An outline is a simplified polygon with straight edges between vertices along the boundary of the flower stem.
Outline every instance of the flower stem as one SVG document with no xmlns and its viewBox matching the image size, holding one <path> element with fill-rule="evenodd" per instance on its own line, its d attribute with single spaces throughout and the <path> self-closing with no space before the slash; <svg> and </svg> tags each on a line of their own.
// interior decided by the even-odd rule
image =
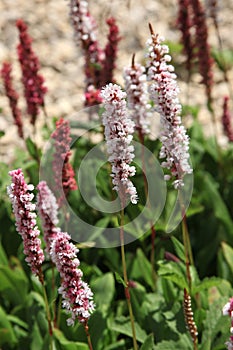
<svg viewBox="0 0 233 350">
<path fill-rule="evenodd" d="M 84 322 L 84 329 L 87 337 L 89 349 L 92 350 L 93 350 L 93 348 L 90 335 L 89 333 L 89 329 L 87 321 L 86 322 L 85 324 Z"/>
<path fill-rule="evenodd" d="M 43 293 L 45 304 L 47 318 L 48 324 L 49 333 L 50 337 L 50 341 L 49 339 L 50 344 L 49 346 L 50 350 L 53 350 L 52 338 L 53 332 L 51 319 L 51 315 L 50 313 L 48 299 L 46 290 L 44 282 L 44 278 L 41 271 L 41 273 L 39 277 L 39 279 L 42 285 Z"/>
<path fill-rule="evenodd" d="M 154 288 L 156 283 L 157 277 L 154 266 L 155 246 L 155 244 L 156 232 L 152 221 L 150 219 L 151 238 L 151 250 L 150 259 L 152 274 L 152 279 L 154 283 Z M 148 197 L 148 185 L 146 175 L 146 167 L 144 149 L 144 136 L 140 128 L 138 134 L 139 135 L 139 139 L 141 144 L 141 154 L 142 164 L 143 178 L 145 190 L 145 194 L 147 200 Z M 148 200 L 148 204 L 149 208 L 151 207 L 149 199 Z"/>
<path fill-rule="evenodd" d="M 136 337 L 136 334 L 134 320 L 133 312 L 130 297 L 129 285 L 128 281 L 126 263 L 124 245 L 124 207 L 122 204 L 121 217 L 120 237 L 121 251 L 122 263 L 123 273 L 125 285 L 125 294 L 128 308 L 130 317 L 131 326 L 133 338 L 133 349 L 136 350 L 138 349 Z"/>
</svg>

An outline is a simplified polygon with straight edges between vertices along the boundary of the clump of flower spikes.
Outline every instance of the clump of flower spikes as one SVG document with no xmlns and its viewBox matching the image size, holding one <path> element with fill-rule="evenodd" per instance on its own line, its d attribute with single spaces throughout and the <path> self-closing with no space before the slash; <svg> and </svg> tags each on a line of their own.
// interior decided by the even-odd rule
<svg viewBox="0 0 233 350">
<path fill-rule="evenodd" d="M 12 178 L 12 183 L 7 189 L 9 197 L 12 203 L 13 209 L 14 214 L 16 219 L 16 229 L 23 239 L 24 253 L 26 257 L 25 261 L 27 262 L 31 269 L 32 273 L 36 275 L 43 281 L 43 277 L 41 269 L 41 266 L 44 260 L 44 254 L 41 248 L 41 242 L 39 238 L 40 232 L 37 227 L 36 222 L 36 216 L 35 210 L 36 206 L 32 202 L 34 195 L 32 192 L 35 186 L 31 185 L 27 185 L 25 181 L 23 173 L 21 169 L 17 169 L 9 172 L 9 174 Z"/>
<path fill-rule="evenodd" d="M 110 155 L 108 159 L 112 165 L 112 180 L 114 187 L 113 189 L 119 192 L 122 201 L 127 193 L 130 197 L 130 199 L 133 204 L 137 204 L 137 194 L 136 189 L 133 184 L 128 178 L 135 175 L 135 167 L 130 165 L 134 157 L 134 147 L 130 144 L 133 138 L 134 127 L 134 123 L 128 116 L 125 98 L 126 98 L 126 93 L 121 90 L 119 85 L 110 83 L 102 90 L 102 94 L 105 110 L 103 114 L 103 124 L 105 127 L 105 135 L 107 146 L 107 150 Z"/>
<path fill-rule="evenodd" d="M 166 161 L 162 162 L 162 167 L 166 168 L 170 171 L 171 175 L 165 175 L 165 179 L 168 180 L 172 177 L 176 179 L 173 182 L 175 188 L 178 189 L 184 185 L 183 179 L 186 174 L 192 173 L 192 169 L 189 164 L 189 138 L 184 127 L 181 123 L 181 105 L 178 98 L 179 91 L 176 80 L 176 75 L 174 72 L 174 67 L 170 64 L 171 58 L 169 51 L 168 46 L 163 44 L 164 39 L 158 35 L 155 35 L 150 24 L 151 38 L 148 42 L 148 79 L 151 83 L 149 87 L 150 96 L 155 105 L 155 109 L 160 115 L 161 128 L 160 137 L 159 137 L 162 144 L 160 152 L 160 158 L 166 158 Z"/>
<path fill-rule="evenodd" d="M 230 331 L 231 335 L 229 339 L 225 344 L 226 345 L 228 350 L 233 350 L 233 297 L 229 299 L 229 300 L 224 306 L 222 310 L 223 315 L 228 316 L 231 318 L 231 326 Z"/>
<path fill-rule="evenodd" d="M 131 117 L 135 123 L 135 128 L 143 135 L 150 133 L 149 124 L 149 118 L 151 115 L 151 106 L 149 103 L 149 96 L 147 86 L 147 77 L 145 73 L 145 67 L 138 63 L 134 63 L 134 57 L 133 55 L 132 66 L 124 68 L 124 73 L 125 87 L 127 95 L 128 108 L 132 111 L 131 113 Z"/>
<path fill-rule="evenodd" d="M 17 126 L 18 132 L 19 137 L 24 138 L 23 132 L 23 128 L 22 117 L 21 112 L 18 106 L 18 100 L 19 96 L 13 86 L 11 73 L 12 69 L 12 65 L 10 63 L 6 62 L 2 65 L 1 74 L 3 79 L 5 91 L 6 96 L 8 97 L 9 103 L 12 113 L 14 120 L 15 125 Z"/>
</svg>

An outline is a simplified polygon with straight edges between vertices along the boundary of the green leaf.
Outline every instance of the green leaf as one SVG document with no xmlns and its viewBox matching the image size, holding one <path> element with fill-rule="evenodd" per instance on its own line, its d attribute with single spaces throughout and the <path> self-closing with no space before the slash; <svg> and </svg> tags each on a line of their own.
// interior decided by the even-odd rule
<svg viewBox="0 0 233 350">
<path fill-rule="evenodd" d="M 205 175 L 202 179 L 204 190 L 206 195 L 208 195 L 208 199 L 211 198 L 211 203 L 212 203 L 215 216 L 217 218 L 224 224 L 226 230 L 229 235 L 229 237 L 232 241 L 233 226 L 233 223 L 226 205 L 223 200 L 218 190 L 218 185 L 209 173 L 205 173 Z"/>
<path fill-rule="evenodd" d="M 154 338 L 153 334 L 150 334 L 146 339 L 142 346 L 141 346 L 140 350 L 149 350 L 147 349 L 154 350 L 155 348 L 154 342 Z"/>
<path fill-rule="evenodd" d="M 0 244 L 0 264 L 2 265 L 6 265 L 6 266 L 8 265 L 8 261 L 7 256 L 1 243 Z"/>
<path fill-rule="evenodd" d="M 220 285 L 222 283 L 222 279 L 216 277 L 212 277 L 210 278 L 206 278 L 202 280 L 200 284 L 194 285 L 193 285 L 192 289 L 192 293 L 195 294 L 203 290 L 205 290 L 211 288 L 211 287 Z"/>
<path fill-rule="evenodd" d="M 2 346 L 5 344 L 12 346 L 16 343 L 16 338 L 12 327 L 3 308 L 0 305 L 0 346 Z"/>
<path fill-rule="evenodd" d="M 104 348 L 104 350 L 125 350 L 125 341 L 126 340 L 122 339 L 120 340 L 115 343 L 111 344 L 111 345 Z"/>
<path fill-rule="evenodd" d="M 66 339 L 64 335 L 60 330 L 56 329 L 54 329 L 54 333 L 53 333 L 57 343 L 60 345 L 59 349 L 64 350 L 88 350 L 89 348 L 87 344 L 79 342 L 70 341 Z"/>
<path fill-rule="evenodd" d="M 180 337 L 180 339 L 176 341 L 171 341 L 173 340 L 167 341 L 165 340 L 161 342 L 154 347 L 154 350 L 177 350 L 191 350 L 193 349 L 193 345 L 190 339 L 187 334 L 182 334 Z"/>
<path fill-rule="evenodd" d="M 91 287 L 93 291 L 95 298 L 95 302 L 102 307 L 106 304 L 107 308 L 110 307 L 112 301 L 114 296 L 115 290 L 115 284 L 113 274 L 110 272 L 96 278 L 91 284 Z"/>
<path fill-rule="evenodd" d="M 204 329 L 202 336 L 202 343 L 201 350 L 211 350 L 215 348 L 214 344 L 223 344 L 226 340 L 226 330 L 229 326 L 229 317 L 223 316 L 221 311 L 223 306 L 226 304 L 226 298 L 221 297 L 209 306 L 210 307 L 206 314 L 206 318 L 203 325 Z"/>
<path fill-rule="evenodd" d="M 37 160 L 40 156 L 40 154 L 39 150 L 36 145 L 31 139 L 29 136 L 26 140 L 26 143 L 27 149 L 29 153 L 32 157 L 32 158 Z"/>
<path fill-rule="evenodd" d="M 126 288 L 127 286 L 123 278 L 116 272 L 115 273 L 115 277 L 117 282 L 121 284 Z"/>
<path fill-rule="evenodd" d="M 28 285 L 28 281 L 26 276 L 24 272 L 21 267 L 18 266 L 13 269 L 7 266 L 0 266 L 0 293 L 1 293 L 11 302 L 15 305 L 20 304 L 27 298 Z"/>
<path fill-rule="evenodd" d="M 223 242 L 221 244 L 223 252 L 223 254 L 229 266 L 232 273 L 233 273 L 233 248 L 228 245 L 227 243 Z"/>
<path fill-rule="evenodd" d="M 0 138 L 4 136 L 5 134 L 6 133 L 2 130 L 0 130 Z"/>
<path fill-rule="evenodd" d="M 136 254 L 136 258 L 134 259 L 132 269 L 130 274 L 132 279 L 143 281 L 145 281 L 147 285 L 149 285 L 152 289 L 154 288 L 154 284 L 152 276 L 152 270 L 150 262 L 148 260 L 144 254 L 141 248 L 138 248 Z M 142 272 L 143 270 L 143 274 Z"/>
<path fill-rule="evenodd" d="M 183 267 L 182 263 L 177 263 L 170 261 L 169 262 L 165 261 L 158 261 L 159 268 L 158 271 L 158 275 L 171 281 L 175 283 L 182 289 L 186 288 L 187 289 L 188 289 L 188 285 L 186 279 L 185 273 L 184 272 L 184 268 L 183 271 L 182 272 L 182 267 L 185 268 Z"/>
<path fill-rule="evenodd" d="M 130 337 L 132 337 L 132 331 L 130 319 L 123 316 L 116 318 L 110 325 L 111 329 L 122 334 L 124 334 Z M 135 326 L 136 336 L 137 341 L 141 342 L 142 344 L 146 339 L 146 334 L 144 330 L 135 322 Z"/>
<path fill-rule="evenodd" d="M 174 246 L 174 248 L 178 257 L 184 262 L 185 262 L 185 256 L 184 247 L 182 243 L 173 236 L 172 235 L 171 239 Z"/>
</svg>

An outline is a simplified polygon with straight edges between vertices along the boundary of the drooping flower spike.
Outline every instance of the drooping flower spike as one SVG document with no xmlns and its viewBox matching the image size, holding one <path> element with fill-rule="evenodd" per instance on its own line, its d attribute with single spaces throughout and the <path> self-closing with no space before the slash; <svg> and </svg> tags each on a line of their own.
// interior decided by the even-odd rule
<svg viewBox="0 0 233 350">
<path fill-rule="evenodd" d="M 33 274 L 39 276 L 40 280 L 43 280 L 41 269 L 42 264 L 44 260 L 44 254 L 41 248 L 41 242 L 39 238 L 40 232 L 36 224 L 36 219 L 35 206 L 32 202 L 34 195 L 32 192 L 35 186 L 31 185 L 27 185 L 25 181 L 23 173 L 21 169 L 17 169 L 9 172 L 9 174 L 12 178 L 12 183 L 7 189 L 9 197 L 12 203 L 13 209 L 14 214 L 16 219 L 16 229 L 23 239 L 24 253 L 26 256 L 25 262 L 26 261 L 30 267 Z"/>
<path fill-rule="evenodd" d="M 173 186 L 177 189 L 184 185 L 183 179 L 186 174 L 192 173 L 192 169 L 189 163 L 189 138 L 184 127 L 181 122 L 181 105 L 178 97 L 179 89 L 176 80 L 176 75 L 174 72 L 174 67 L 170 64 L 171 58 L 169 51 L 168 46 L 163 44 L 164 39 L 154 33 L 151 25 L 150 24 L 151 38 L 148 42 L 148 78 L 151 83 L 149 89 L 150 94 L 155 106 L 155 110 L 160 114 L 161 130 L 159 138 L 162 143 L 162 146 L 160 152 L 160 158 L 166 160 L 161 163 L 162 167 L 166 168 L 170 171 L 170 175 L 165 175 L 166 181 L 173 177 Z"/>
<path fill-rule="evenodd" d="M 127 94 L 121 90 L 120 85 L 109 83 L 102 91 L 102 96 L 104 103 L 105 111 L 103 114 L 103 124 L 105 127 L 105 136 L 107 147 L 107 151 L 110 155 L 108 159 L 112 166 L 112 182 L 114 186 L 113 189 L 119 193 L 121 200 L 124 200 L 128 194 L 133 205 L 137 203 L 137 191 L 133 184 L 128 178 L 135 175 L 135 167 L 130 165 L 134 157 L 134 147 L 130 144 L 133 138 L 134 126 L 134 122 L 129 118 L 125 99 Z"/>
<path fill-rule="evenodd" d="M 127 95 L 128 108 L 131 110 L 131 117 L 135 124 L 136 130 L 143 135 L 150 133 L 149 124 L 149 119 L 151 116 L 151 106 L 149 103 L 149 97 L 147 85 L 147 77 L 145 73 L 145 68 L 140 64 L 134 62 L 134 54 L 133 56 L 132 63 L 131 67 L 127 67 L 124 69 L 124 73 L 125 87 Z"/>
<path fill-rule="evenodd" d="M 80 322 L 86 324 L 95 308 L 95 305 L 93 301 L 93 294 L 87 283 L 82 280 L 83 274 L 79 267 L 80 263 L 77 257 L 78 250 L 73 243 L 70 242 L 71 238 L 67 233 L 59 232 L 56 237 L 52 242 L 51 249 L 51 254 L 52 260 L 55 264 L 61 276 L 61 287 L 57 290 L 62 296 L 63 300 L 62 304 L 63 306 L 71 316 L 67 321 L 67 325 L 73 325 L 76 319 Z"/>
</svg>

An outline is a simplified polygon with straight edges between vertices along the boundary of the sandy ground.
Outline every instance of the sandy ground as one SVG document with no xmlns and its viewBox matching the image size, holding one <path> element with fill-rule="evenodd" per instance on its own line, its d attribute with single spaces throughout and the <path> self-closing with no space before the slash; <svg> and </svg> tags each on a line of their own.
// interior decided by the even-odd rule
<svg viewBox="0 0 233 350">
<path fill-rule="evenodd" d="M 13 63 L 13 73 L 17 90 L 22 93 L 19 65 L 17 61 L 16 48 L 18 41 L 18 33 L 14 22 L 19 18 L 24 19 L 29 27 L 29 31 L 34 40 L 33 47 L 39 57 L 42 68 L 40 72 L 44 75 L 49 92 L 46 97 L 46 108 L 49 116 L 68 116 L 82 109 L 83 97 L 84 77 L 82 71 L 83 61 L 81 51 L 75 44 L 73 40 L 73 31 L 69 21 L 69 1 L 63 0 L 0 0 L 0 21 L 1 31 L 0 54 L 0 64 L 7 59 Z M 99 39 L 104 48 L 107 28 L 105 18 L 114 15 L 119 25 L 122 38 L 119 48 L 116 74 L 117 82 L 122 83 L 122 68 L 129 64 L 133 53 L 136 52 L 137 60 L 142 61 L 145 53 L 145 43 L 149 35 L 148 22 L 152 22 L 154 30 L 170 41 L 178 42 L 180 33 L 175 28 L 177 10 L 177 0 L 167 0 L 163 1 L 153 0 L 100 0 L 96 1 L 90 0 L 90 9 L 99 27 Z M 0 140 L 0 155 L 3 161 L 12 151 L 12 143 L 22 146 L 22 142 L 17 137 L 16 128 L 13 124 L 7 100 L 3 93 L 3 88 L 0 83 L 0 106 L 3 110 L 0 114 L 0 130 L 5 130 L 6 134 Z M 221 0 L 218 13 L 219 22 L 224 49 L 233 50 L 233 42 L 232 38 L 233 28 L 232 14 L 233 10 L 233 0 Z M 203 87 L 199 84 L 200 77 L 197 73 L 193 78 L 190 88 L 190 103 L 200 105 L 200 121 L 204 126 L 207 134 L 214 131 L 210 126 L 210 116 L 205 106 L 204 91 Z M 214 94 L 215 100 L 216 114 L 220 117 L 223 96 L 227 94 L 228 90 L 221 73 L 216 68 Z M 214 29 L 209 19 L 210 42 L 214 47 L 218 45 Z M 186 84 L 180 79 L 179 83 L 181 90 L 181 102 L 185 102 L 186 90 Z M 20 98 L 20 107 L 25 108 L 24 99 Z M 222 135 L 220 122 L 218 128 L 218 134 Z M 233 86 L 233 71 L 229 75 Z M 226 138 L 220 137 L 222 143 L 226 142 Z"/>
</svg>

